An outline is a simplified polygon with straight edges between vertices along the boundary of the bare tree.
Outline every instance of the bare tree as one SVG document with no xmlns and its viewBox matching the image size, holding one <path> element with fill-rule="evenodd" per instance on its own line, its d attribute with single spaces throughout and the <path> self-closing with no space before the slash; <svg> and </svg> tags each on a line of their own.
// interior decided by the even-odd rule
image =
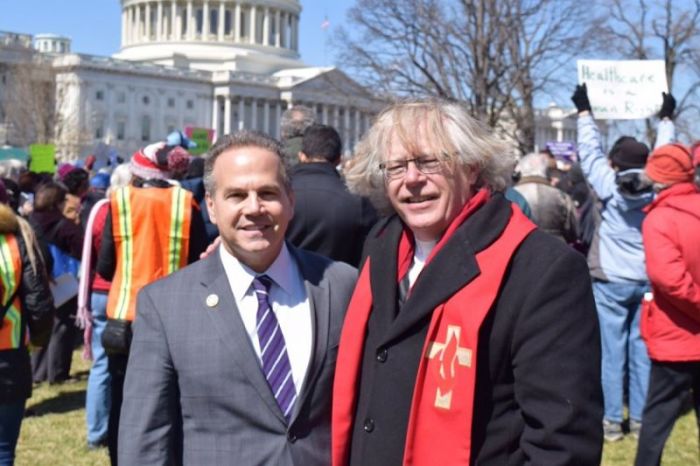
<svg viewBox="0 0 700 466">
<path fill-rule="evenodd" d="M 26 62 L 5 65 L 4 75 L 6 83 L 1 104 L 6 126 L 10 129 L 8 137 L 10 143 L 19 146 L 25 146 L 32 143 L 47 143 L 52 142 L 55 135 L 55 129 L 58 125 L 58 117 L 55 106 L 55 79 L 54 72 L 39 59 L 35 57 Z"/>
<path fill-rule="evenodd" d="M 664 59 L 666 67 L 666 76 L 669 89 L 675 96 L 678 104 L 675 117 L 681 131 L 686 125 L 682 118 L 692 112 L 697 114 L 698 106 L 693 100 L 697 98 L 700 87 L 700 57 L 698 51 L 700 44 L 700 0 L 613 0 L 608 3 L 608 19 L 605 25 L 601 27 L 599 36 L 603 46 L 611 55 L 626 59 Z M 656 132 L 652 119 L 646 119 L 645 128 L 648 141 L 653 144 L 656 138 Z M 684 80 L 678 79 L 679 70 L 683 70 Z"/>
<path fill-rule="evenodd" d="M 557 82 L 565 63 L 571 63 L 575 54 L 581 51 L 588 36 L 578 22 L 586 6 L 577 0 L 359 0 L 348 13 L 352 32 L 341 28 L 334 41 L 343 64 L 359 79 L 377 91 L 388 96 L 435 96 L 464 102 L 473 114 L 492 127 L 498 128 L 516 141 L 521 153 L 534 149 L 534 103 L 536 96 Z"/>
</svg>

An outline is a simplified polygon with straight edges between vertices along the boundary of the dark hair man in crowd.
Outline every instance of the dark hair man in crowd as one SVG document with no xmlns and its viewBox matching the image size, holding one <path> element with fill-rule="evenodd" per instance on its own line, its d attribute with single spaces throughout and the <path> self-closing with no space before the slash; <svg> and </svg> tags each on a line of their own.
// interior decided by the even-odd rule
<svg viewBox="0 0 700 466">
<path fill-rule="evenodd" d="M 471 465 L 539 464 L 546 465 L 599 465 L 602 446 L 599 335 L 588 271 L 583 257 L 560 241 L 542 232 L 502 195 L 513 166 L 506 147 L 458 103 L 439 101 L 411 101 L 393 105 L 379 115 L 346 175 L 350 189 L 392 207 L 396 214 L 376 223 L 365 244 L 366 257 L 348 311 L 340 342 L 333 398 L 333 465 Z"/>
<path fill-rule="evenodd" d="M 119 458 L 123 465 L 179 464 L 213 465 L 218 464 L 327 466 L 330 461 L 330 397 L 337 344 L 344 315 L 356 277 L 354 268 L 287 245 L 284 236 L 295 206 L 284 166 L 280 142 L 259 133 L 242 132 L 220 138 L 211 150 L 205 166 L 206 199 L 212 221 L 218 226 L 223 244 L 208 257 L 144 289 L 139 294 L 138 311 L 125 389 L 125 401 L 120 429 Z"/>
<path fill-rule="evenodd" d="M 693 182 L 694 174 L 693 160 L 687 147 L 680 144 L 670 144 L 659 147 L 651 154 L 645 168 L 645 173 L 653 182 L 657 196 L 647 209 L 647 214 L 643 224 L 643 236 L 647 270 L 652 289 L 646 296 L 642 313 L 642 335 L 647 345 L 652 363 L 649 386 L 635 461 L 636 466 L 659 465 L 665 443 L 688 398 L 688 390 L 692 390 L 692 397 L 696 418 L 700 420 L 700 249 L 697 244 L 700 233 L 700 192 Z"/>
<path fill-rule="evenodd" d="M 605 407 L 604 435 L 607 442 L 623 439 L 623 393 L 628 392 L 629 430 L 635 436 L 639 434 L 648 385 L 650 364 L 646 347 L 640 336 L 640 308 L 644 294 L 650 290 L 646 273 L 641 228 L 645 214 L 643 210 L 653 199 L 651 185 L 642 176 L 649 150 L 646 145 L 626 135 L 616 140 L 607 158 L 603 152 L 599 131 L 594 121 L 585 83 L 576 87 L 572 99 L 578 110 L 578 147 L 582 171 L 602 205 L 600 225 L 594 236 L 588 255 L 588 260 L 601 331 L 602 357 L 601 373 Z M 656 146 L 670 142 L 674 137 L 674 126 L 671 119 L 676 103 L 671 94 L 664 94 Z"/>
<path fill-rule="evenodd" d="M 337 261 L 342 261 L 357 267 L 359 263 L 365 237 L 376 220 L 376 212 L 367 199 L 349 193 L 336 168 L 340 162 L 342 145 L 340 136 L 335 129 L 329 126 L 315 124 L 306 129 L 302 143 L 302 149 L 298 155 L 300 163 L 291 170 L 291 182 L 295 197 L 295 212 L 287 233 L 287 239 L 297 247 L 319 253 Z"/>
</svg>

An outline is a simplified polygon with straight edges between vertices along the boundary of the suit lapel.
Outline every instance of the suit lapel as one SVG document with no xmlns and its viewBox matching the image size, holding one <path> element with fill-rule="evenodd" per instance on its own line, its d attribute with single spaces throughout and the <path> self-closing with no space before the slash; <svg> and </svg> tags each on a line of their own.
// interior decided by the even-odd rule
<svg viewBox="0 0 700 466">
<path fill-rule="evenodd" d="M 201 301 L 203 310 L 212 322 L 214 329 L 220 339 L 230 351 L 232 360 L 236 362 L 264 403 L 279 418 L 281 422 L 286 423 L 285 419 L 261 370 L 259 361 L 244 326 L 219 255 L 219 250 L 203 260 L 208 261 L 202 277 Z M 218 298 L 218 303 L 210 308 L 207 304 L 207 298 L 215 294 Z"/>
<path fill-rule="evenodd" d="M 381 340 L 380 344 L 387 344 L 398 338 L 420 321 L 431 315 L 435 308 L 474 279 L 480 272 L 475 257 L 476 253 L 484 249 L 500 236 L 510 217 L 510 203 L 499 195 L 494 195 L 492 199 L 469 217 L 458 229 L 438 253 L 421 272 L 400 312 Z M 396 267 L 394 259 L 394 271 Z"/>
<path fill-rule="evenodd" d="M 290 421 L 292 423 L 306 401 L 324 366 L 328 351 L 330 316 L 330 290 L 327 281 L 323 280 L 323 271 L 321 266 L 315 266 L 312 260 L 306 260 L 310 257 L 288 244 L 289 249 L 299 268 L 303 279 L 312 315 L 312 333 L 314 341 L 311 359 L 308 366 L 302 389 L 298 396 Z"/>
</svg>

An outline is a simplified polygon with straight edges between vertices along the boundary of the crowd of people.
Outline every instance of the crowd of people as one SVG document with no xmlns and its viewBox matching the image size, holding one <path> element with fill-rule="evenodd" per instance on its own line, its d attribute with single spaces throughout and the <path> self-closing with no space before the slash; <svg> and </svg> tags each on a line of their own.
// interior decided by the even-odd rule
<svg viewBox="0 0 700 466">
<path fill-rule="evenodd" d="M 641 141 L 623 135 L 605 152 L 584 83 L 571 96 L 578 113 L 577 156 L 564 158 L 545 150 L 520 157 L 457 102 L 413 100 L 393 104 L 379 114 L 352 156 L 343 161 L 341 137 L 333 127 L 316 123 L 312 110 L 293 106 L 282 115 L 281 142 L 265 134 L 245 130 L 221 136 L 203 157 L 188 154 L 195 144 L 179 131 L 134 152 L 127 162 L 88 160 L 60 165 L 55 176 L 27 172 L 0 182 L 1 323 L 0 337 L 0 465 L 11 464 L 32 385 L 71 383 L 71 356 L 78 345 L 92 362 L 86 397 L 86 444 L 89 449 L 108 447 L 111 464 L 272 464 L 277 465 L 600 464 L 603 443 L 631 435 L 639 438 L 636 465 L 659 464 L 666 440 L 691 391 L 696 414 L 700 412 L 700 252 L 693 241 L 700 230 L 700 146 L 675 143 L 673 95 L 664 93 L 653 152 Z"/>
</svg>

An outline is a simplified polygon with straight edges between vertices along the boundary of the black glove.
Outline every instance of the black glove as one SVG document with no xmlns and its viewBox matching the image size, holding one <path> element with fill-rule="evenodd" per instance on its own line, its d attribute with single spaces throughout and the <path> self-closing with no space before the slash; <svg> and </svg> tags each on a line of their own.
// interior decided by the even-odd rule
<svg viewBox="0 0 700 466">
<path fill-rule="evenodd" d="M 577 85 L 574 93 L 571 98 L 577 109 L 579 113 L 585 111 L 592 111 L 591 107 L 587 93 L 587 88 L 585 83 L 581 85 Z"/>
<path fill-rule="evenodd" d="M 661 109 L 658 114 L 659 119 L 667 118 L 672 119 L 675 111 L 676 105 L 676 101 L 672 94 L 668 93 L 662 92 L 663 101 Z"/>
</svg>

